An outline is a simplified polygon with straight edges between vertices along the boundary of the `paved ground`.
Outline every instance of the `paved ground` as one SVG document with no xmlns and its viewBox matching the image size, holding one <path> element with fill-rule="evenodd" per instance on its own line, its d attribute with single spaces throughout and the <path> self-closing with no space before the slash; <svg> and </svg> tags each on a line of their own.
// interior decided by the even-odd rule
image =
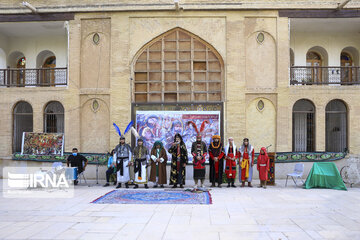
<svg viewBox="0 0 360 240">
<path fill-rule="evenodd" d="M 91 201 L 113 189 L 113 187 L 105 188 L 99 185 L 88 186 L 76 186 L 75 197 L 71 199 L 10 199 L 0 196 L 0 239 L 148 239 L 204 239 L 208 240 L 217 239 L 302 239 L 360 239 L 360 188 L 351 188 L 347 191 L 320 189 L 307 190 L 290 186 L 284 187 L 285 181 L 278 181 L 276 186 L 265 189 L 252 188 L 220 189 L 211 190 L 213 205 L 124 205 L 90 204 Z"/>
</svg>

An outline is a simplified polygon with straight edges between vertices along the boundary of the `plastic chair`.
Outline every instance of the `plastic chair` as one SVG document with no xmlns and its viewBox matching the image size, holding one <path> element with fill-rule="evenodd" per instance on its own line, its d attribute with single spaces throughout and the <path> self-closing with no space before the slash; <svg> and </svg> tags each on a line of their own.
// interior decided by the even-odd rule
<svg viewBox="0 0 360 240">
<path fill-rule="evenodd" d="M 59 170 L 63 169 L 62 162 L 54 162 L 52 165 L 52 170 L 55 172 Z"/>
<path fill-rule="evenodd" d="M 304 172 L 304 164 L 302 163 L 296 163 L 294 168 L 294 172 L 287 174 L 286 182 L 285 187 L 287 186 L 288 177 L 290 176 L 293 180 L 296 186 L 297 186 L 297 180 L 300 179 L 304 185 L 304 181 L 302 180 L 302 176 Z"/>
<path fill-rule="evenodd" d="M 81 172 L 79 175 L 78 173 L 78 178 L 80 182 L 81 185 L 81 177 L 82 177 L 86 185 L 87 185 L 87 183 L 84 173 L 86 171 Z"/>
</svg>

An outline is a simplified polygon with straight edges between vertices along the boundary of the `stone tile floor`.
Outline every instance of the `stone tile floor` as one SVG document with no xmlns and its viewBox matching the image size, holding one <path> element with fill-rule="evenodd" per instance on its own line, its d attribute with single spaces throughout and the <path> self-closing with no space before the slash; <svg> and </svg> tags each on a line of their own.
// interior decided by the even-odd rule
<svg viewBox="0 0 360 240">
<path fill-rule="evenodd" d="M 360 239 L 360 187 L 350 188 L 346 191 L 323 189 L 308 189 L 297 188 L 291 183 L 285 188 L 285 181 L 278 180 L 276 186 L 270 186 L 266 189 L 252 188 L 216 188 L 211 190 L 213 205 L 142 205 L 90 204 L 92 200 L 114 189 L 113 185 L 106 188 L 92 183 L 90 187 L 84 185 L 76 186 L 74 198 L 66 199 L 11 199 L 0 196 L 0 239 L 147 239 L 195 239 L 199 240 L 226 239 L 283 239 Z M 0 180 L 1 192 L 3 182 Z"/>
</svg>

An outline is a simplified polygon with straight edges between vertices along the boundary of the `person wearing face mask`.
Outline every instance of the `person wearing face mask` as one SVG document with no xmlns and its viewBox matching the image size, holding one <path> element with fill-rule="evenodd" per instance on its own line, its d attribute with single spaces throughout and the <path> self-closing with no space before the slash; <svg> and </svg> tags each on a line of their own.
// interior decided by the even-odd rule
<svg viewBox="0 0 360 240">
<path fill-rule="evenodd" d="M 77 173 L 78 175 L 85 170 L 88 163 L 88 160 L 82 155 L 78 153 L 78 149 L 77 148 L 73 148 L 72 151 L 72 155 L 70 155 L 67 159 L 67 166 L 68 168 L 70 164 L 71 167 L 77 167 Z M 78 180 L 74 180 L 74 185 L 76 185 L 78 184 Z"/>
</svg>

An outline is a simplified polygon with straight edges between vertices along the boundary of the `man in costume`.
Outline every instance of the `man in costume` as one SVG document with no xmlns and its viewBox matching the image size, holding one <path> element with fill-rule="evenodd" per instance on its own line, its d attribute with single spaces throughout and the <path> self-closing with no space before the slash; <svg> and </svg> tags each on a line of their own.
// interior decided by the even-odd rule
<svg viewBox="0 0 360 240">
<path fill-rule="evenodd" d="M 242 183 L 241 187 L 245 187 L 245 183 L 247 180 L 249 188 L 250 187 L 252 187 L 251 183 L 252 179 L 254 160 L 255 155 L 254 151 L 254 147 L 250 145 L 249 140 L 248 138 L 243 138 L 243 143 L 239 150 L 240 158 L 239 165 L 240 163 L 241 170 L 241 174 L 239 174 L 240 180 Z"/>
<path fill-rule="evenodd" d="M 236 187 L 234 183 L 235 182 L 236 174 L 236 162 L 239 157 L 239 155 L 235 144 L 232 137 L 231 136 L 228 140 L 228 143 L 226 147 L 225 148 L 225 161 L 226 159 L 225 171 L 227 178 L 228 186 L 226 187 Z"/>
<path fill-rule="evenodd" d="M 266 183 L 268 179 L 268 174 L 270 165 L 270 161 L 265 147 L 262 147 L 260 151 L 260 153 L 257 159 L 257 170 L 259 171 L 260 187 L 266 188 Z"/>
<path fill-rule="evenodd" d="M 147 189 L 148 188 L 147 181 L 147 170 L 148 162 L 147 164 L 148 158 L 148 149 L 144 146 L 143 142 L 144 143 L 142 138 L 139 138 L 137 142 L 137 146 L 133 149 L 133 161 L 135 178 L 134 179 L 135 186 L 134 187 L 135 189 L 138 188 L 138 184 L 144 184 L 145 188 Z"/>
<path fill-rule="evenodd" d="M 205 124 L 209 122 L 205 120 L 201 125 L 200 130 L 200 132 L 198 129 L 196 125 L 193 121 L 189 121 L 187 125 L 192 125 L 197 134 L 196 139 L 196 141 L 192 143 L 191 153 L 193 157 L 193 165 L 194 169 L 193 176 L 195 184 L 194 189 L 196 190 L 198 187 L 198 182 L 200 179 L 201 183 L 201 187 L 204 188 L 205 172 L 205 164 L 207 152 L 207 148 L 205 142 L 202 141 L 202 137 L 201 135 L 205 127 Z"/>
<path fill-rule="evenodd" d="M 182 139 L 181 135 L 179 133 L 175 134 L 174 141 L 168 151 L 172 156 L 171 170 L 170 179 L 170 185 L 173 185 L 173 188 L 176 188 L 179 183 L 182 189 L 184 184 L 185 186 L 185 171 L 186 165 L 188 161 L 187 149 L 185 144 Z"/>
<path fill-rule="evenodd" d="M 221 142 L 221 137 L 218 135 L 214 135 L 212 138 L 213 140 L 209 147 L 209 153 L 210 173 L 210 182 L 212 183 L 211 187 L 215 187 L 215 183 L 218 183 L 218 187 L 221 188 L 222 180 L 223 169 L 224 159 L 225 155 L 222 143 Z"/>
<path fill-rule="evenodd" d="M 70 155 L 67 159 L 67 166 L 68 168 L 70 164 L 72 168 L 73 167 L 77 167 L 77 174 L 78 176 L 81 172 L 85 171 L 85 169 L 88 163 L 88 160 L 82 155 L 78 153 L 78 149 L 77 148 L 73 148 L 72 151 L 72 155 Z M 74 185 L 77 185 L 78 183 L 77 177 L 76 175 L 76 180 L 74 180 Z"/>
<path fill-rule="evenodd" d="M 166 150 L 165 150 L 161 141 L 156 141 L 153 146 L 151 152 L 151 168 L 149 181 L 154 182 L 154 188 L 158 188 L 159 183 L 161 188 L 163 188 L 167 181 L 166 165 L 168 160 Z"/>
<path fill-rule="evenodd" d="M 116 188 L 120 188 L 123 182 L 124 184 L 125 182 L 125 187 L 128 188 L 128 181 L 130 180 L 130 176 L 129 167 L 131 164 L 131 155 L 132 155 L 131 151 L 131 147 L 127 144 L 125 142 L 125 137 L 121 135 L 120 139 L 120 143 L 115 148 L 114 155 L 114 159 L 116 159 L 116 163 L 117 179 L 118 184 Z"/>
</svg>

